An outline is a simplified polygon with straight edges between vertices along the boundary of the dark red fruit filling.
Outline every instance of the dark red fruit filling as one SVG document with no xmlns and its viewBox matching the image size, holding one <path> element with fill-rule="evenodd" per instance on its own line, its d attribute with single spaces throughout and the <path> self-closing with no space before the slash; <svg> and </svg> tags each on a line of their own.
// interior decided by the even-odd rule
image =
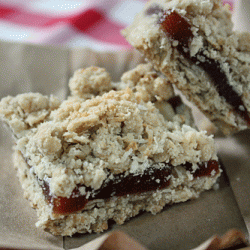
<svg viewBox="0 0 250 250">
<path fill-rule="evenodd" d="M 184 49 L 188 47 L 189 43 L 192 41 L 193 37 L 192 31 L 191 30 L 191 26 L 187 20 L 180 15 L 175 11 L 168 11 L 166 12 L 165 12 L 161 20 L 160 19 L 161 25 L 162 27 L 167 34 L 171 39 L 179 42 L 178 49 L 186 50 Z M 187 51 L 186 54 L 188 54 Z"/>
<path fill-rule="evenodd" d="M 123 196 L 128 194 L 132 194 L 141 193 L 153 190 L 160 189 L 167 187 L 170 183 L 169 177 L 172 171 L 170 167 L 165 167 L 161 169 L 153 168 L 149 168 L 145 170 L 143 174 L 139 174 L 135 175 L 131 174 L 124 176 L 124 174 L 115 175 L 114 178 L 101 186 L 100 190 L 96 191 L 96 194 L 94 194 L 94 198 L 104 199 L 108 199 L 112 196 Z M 156 180 L 160 180 L 160 184 L 158 181 Z"/>
<path fill-rule="evenodd" d="M 52 197 L 50 194 L 50 190 L 49 185 L 45 182 L 43 182 L 43 187 L 42 185 L 43 192 L 47 201 L 51 204 L 53 205 L 53 213 L 58 214 L 64 215 L 80 211 L 84 208 L 88 201 L 85 196 L 81 195 L 78 188 L 75 188 L 69 198 L 65 197 Z"/>
<path fill-rule="evenodd" d="M 203 51 L 198 52 L 196 56 L 192 57 L 190 56 L 189 45 L 193 38 L 193 35 L 191 30 L 191 26 L 187 19 L 183 17 L 175 11 L 166 11 L 162 16 L 159 21 L 163 30 L 173 41 L 178 41 L 177 50 L 187 59 L 200 66 L 209 75 L 213 82 L 220 96 L 224 97 L 227 103 L 229 103 L 240 116 L 250 125 L 250 118 L 247 110 L 242 101 L 240 96 L 235 92 L 230 84 L 229 85 L 228 79 L 219 62 L 206 56 Z M 201 61 L 200 58 L 206 59 Z"/>
<path fill-rule="evenodd" d="M 91 195 L 87 199 L 85 195 L 81 195 L 79 191 L 80 185 L 74 190 L 69 198 L 61 197 L 54 197 L 50 195 L 50 189 L 48 184 L 44 181 L 42 188 L 46 199 L 49 203 L 53 205 L 53 214 L 60 214 L 64 215 L 79 211 L 81 211 L 90 200 L 99 199 L 106 199 L 110 198 L 114 196 L 124 196 L 130 194 L 138 194 L 149 191 L 158 190 L 165 188 L 170 185 L 172 171 L 172 167 L 167 166 L 161 169 L 155 168 L 150 168 L 142 174 L 135 175 L 129 174 L 126 176 L 122 174 L 115 175 L 113 179 L 109 179 L 103 184 L 99 190 L 93 190 L 90 188 L 85 187 L 87 192 L 90 191 Z M 219 172 L 219 165 L 217 161 L 210 161 L 203 164 L 200 164 L 199 167 L 193 174 L 195 178 L 205 176 L 210 176 L 212 173 L 212 171 Z M 186 169 L 191 171 L 192 167 L 192 164 L 183 165 Z"/>
<path fill-rule="evenodd" d="M 192 172 L 192 164 L 188 163 L 185 166 L 185 168 L 191 172 L 195 178 L 199 177 L 210 176 L 213 174 L 211 173 L 217 174 L 219 171 L 219 165 L 217 161 L 213 160 L 206 162 L 202 165 L 199 165 L 198 169 L 194 171 L 194 173 L 193 174 Z"/>
</svg>

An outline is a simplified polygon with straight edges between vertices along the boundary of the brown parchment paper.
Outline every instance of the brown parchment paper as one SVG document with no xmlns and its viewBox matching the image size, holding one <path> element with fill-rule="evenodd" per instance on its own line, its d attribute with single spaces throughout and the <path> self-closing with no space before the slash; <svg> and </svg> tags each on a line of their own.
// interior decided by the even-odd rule
<svg viewBox="0 0 250 250">
<path fill-rule="evenodd" d="M 248 131 L 243 131 L 231 137 L 227 138 L 217 138 L 216 143 L 217 143 L 218 151 L 220 158 L 223 162 L 225 166 L 226 170 L 230 183 L 232 189 L 248 230 L 248 236 L 249 238 L 250 226 L 250 130 L 246 130 Z"/>
<path fill-rule="evenodd" d="M 65 98 L 68 92 L 67 83 L 74 70 L 92 65 L 104 67 L 110 72 L 114 81 L 118 81 L 123 72 L 134 67 L 143 60 L 137 52 L 133 51 L 108 52 L 98 53 L 88 49 L 65 49 L 24 44 L 17 44 L 0 42 L 0 97 L 31 91 L 49 95 L 53 93 L 61 99 Z M 123 230 L 150 249 L 192 249 L 215 234 L 222 234 L 232 228 L 238 228 L 247 234 L 247 229 L 240 210 L 225 171 L 220 182 L 220 189 L 216 191 L 213 190 L 203 193 L 199 199 L 166 207 L 163 212 L 154 216 L 148 213 L 143 213 L 120 226 L 111 223 L 108 233 L 116 229 Z M 94 249 L 94 243 L 91 248 L 91 241 L 105 234 L 94 234 L 76 235 L 72 237 L 56 237 L 35 227 L 36 213 L 25 200 L 12 163 L 12 148 L 13 140 L 1 122 L 0 131 L 0 181 L 1 185 L 0 194 L 0 247 L 9 247 L 35 249 L 69 249 L 80 248 L 88 243 L 89 249 Z M 241 141 L 237 141 L 234 149 L 239 151 L 243 150 Z M 219 138 L 219 144 L 228 145 L 228 138 Z M 239 191 L 242 192 L 245 182 L 237 182 Z M 243 195 L 246 200 L 250 197 Z M 243 152 L 249 152 L 249 148 Z M 237 154 L 233 157 L 238 158 Z M 227 167 L 227 161 L 224 166 Z"/>
<path fill-rule="evenodd" d="M 15 95 L 27 92 L 38 92 L 47 95 L 53 94 L 61 99 L 65 99 L 67 92 L 66 86 L 68 79 L 68 68 L 69 50 L 61 48 L 38 46 L 30 44 L 26 44 L 2 42 L 0 40 L 0 98 L 1 98 L 7 95 Z"/>
<path fill-rule="evenodd" d="M 69 51 L 50 47 L 41 47 L 33 45 L 14 43 L 0 42 L 0 98 L 9 95 L 14 95 L 25 92 L 38 92 L 48 95 L 52 94 L 56 95 L 61 99 L 65 99 L 67 92 L 66 84 L 68 76 L 68 65 Z M 1 122 L 0 133 L 0 183 L 1 187 L 0 192 L 0 247 L 26 248 L 33 249 L 62 249 L 63 245 L 63 237 L 55 237 L 41 230 L 37 230 L 35 226 L 36 218 L 36 213 L 29 205 L 28 201 L 23 198 L 23 193 L 14 169 L 12 162 L 12 146 L 14 142 L 9 132 Z"/>
</svg>

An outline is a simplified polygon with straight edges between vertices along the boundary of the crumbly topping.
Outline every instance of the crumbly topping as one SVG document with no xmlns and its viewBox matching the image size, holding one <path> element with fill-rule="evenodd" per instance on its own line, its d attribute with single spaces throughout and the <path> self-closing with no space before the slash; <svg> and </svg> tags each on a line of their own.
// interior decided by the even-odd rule
<svg viewBox="0 0 250 250">
<path fill-rule="evenodd" d="M 89 99 L 98 95 L 100 95 L 111 90 L 112 88 L 111 83 L 111 79 L 110 75 L 104 68 L 96 67 L 93 66 L 85 69 L 80 69 L 75 71 L 73 76 L 70 80 L 69 83 L 69 87 L 72 95 L 80 97 L 80 98 Z"/>
<path fill-rule="evenodd" d="M 232 30 L 233 26 L 231 19 L 231 13 L 227 4 L 224 7 L 221 0 L 180 0 L 176 1 L 172 0 L 155 0 L 147 2 L 145 6 L 144 10 L 138 13 L 133 23 L 123 31 L 123 34 L 133 47 L 141 51 L 157 70 L 165 74 L 183 93 L 187 98 L 195 104 L 214 122 L 227 134 L 239 130 L 246 129 L 246 122 L 238 115 L 234 111 L 231 105 L 226 102 L 225 98 L 221 98 L 216 89 L 211 83 L 211 80 L 207 74 L 197 66 L 192 64 L 172 48 L 177 45 L 177 41 L 171 41 L 160 27 L 159 21 L 162 17 L 162 11 L 151 14 L 147 14 L 148 9 L 156 6 L 164 11 L 174 10 L 186 18 L 192 26 L 192 33 L 194 38 L 189 46 L 190 56 L 195 56 L 201 49 L 207 57 L 219 62 L 228 79 L 230 84 L 238 95 L 241 96 L 245 107 L 250 111 L 250 97 L 249 92 L 250 86 L 249 82 L 250 76 L 250 46 L 250 35 L 246 33 L 237 33 Z"/>
<path fill-rule="evenodd" d="M 163 76 L 159 76 L 150 64 L 140 64 L 134 69 L 123 74 L 121 81 L 127 84 L 130 88 L 135 90 L 136 94 L 140 94 L 143 101 L 146 102 L 150 101 L 153 102 L 159 101 L 160 102 L 165 100 L 166 101 L 175 96 L 174 91 L 171 83 Z"/>
<path fill-rule="evenodd" d="M 92 67 L 77 70 L 69 82 L 71 94 L 67 101 L 77 102 L 77 99 L 82 99 L 86 100 L 103 94 L 111 90 L 122 90 L 128 87 L 134 92 L 137 99 L 145 102 L 152 101 L 167 120 L 175 121 L 192 126 L 194 126 L 193 116 L 191 110 L 188 106 L 181 102 L 176 110 L 168 101 L 176 96 L 175 95 L 172 84 L 166 77 L 158 74 L 150 64 L 140 64 L 135 68 L 123 74 L 120 82 L 112 82 L 109 74 L 104 68 Z M 68 111 L 70 112 L 68 105 L 63 104 Z"/>
<path fill-rule="evenodd" d="M 160 112 L 166 120 L 179 122 L 181 124 L 186 124 L 190 126 L 194 126 L 194 122 L 192 112 L 190 108 L 182 102 L 181 98 L 177 97 L 178 105 L 174 105 L 174 98 L 176 98 L 172 84 L 169 79 L 161 75 L 156 72 L 151 64 L 140 64 L 135 68 L 123 74 L 121 78 L 121 82 L 117 83 L 113 83 L 114 89 L 119 90 L 129 87 L 134 92 L 136 97 L 143 100 L 145 102 L 153 102 L 155 106 Z"/>
<path fill-rule="evenodd" d="M 10 96 L 3 98 L 0 103 L 0 114 L 1 118 L 9 124 L 14 133 L 18 138 L 22 136 L 26 132 L 32 128 L 37 126 L 40 123 L 47 119 L 51 111 L 59 107 L 60 101 L 54 96 L 47 97 L 42 95 L 38 93 L 30 93 L 28 94 L 22 94 L 18 95 L 14 98 Z"/>
<path fill-rule="evenodd" d="M 142 45 L 146 43 L 150 47 L 154 47 L 153 42 L 160 37 L 159 36 L 160 27 L 158 22 L 162 15 L 162 12 L 151 15 L 146 14 L 148 8 L 155 6 L 159 6 L 163 11 L 175 10 L 183 16 L 186 16 L 192 24 L 192 32 L 195 38 L 191 45 L 190 52 L 193 56 L 195 54 L 193 50 L 198 51 L 199 48 L 203 48 L 206 41 L 203 40 L 204 33 L 208 39 L 212 39 L 208 41 L 214 45 L 212 46 L 218 47 L 222 46 L 228 36 L 233 34 L 232 29 L 233 25 L 231 21 L 231 13 L 227 5 L 223 6 L 221 0 L 204 0 L 200 1 L 194 0 L 181 0 L 177 1 L 169 0 L 150 0 L 145 6 L 142 12 L 138 13 L 132 25 L 123 30 L 122 32 L 133 46 L 143 49 Z M 162 43 L 158 51 L 168 44 L 168 41 L 157 41 L 157 44 Z M 148 49 L 145 46 L 144 49 Z"/>
<path fill-rule="evenodd" d="M 34 116 L 34 112 L 45 112 L 46 116 L 35 126 L 24 126 L 23 131 L 19 130 L 19 138 L 17 142 L 16 149 L 20 151 L 33 172 L 39 180 L 49 182 L 51 194 L 58 196 L 69 197 L 74 189 L 79 183 L 94 189 L 99 189 L 105 179 L 113 174 L 142 172 L 149 166 L 162 167 L 162 162 L 176 166 L 188 162 L 195 166 L 200 162 L 217 159 L 215 151 L 213 138 L 186 125 L 182 125 L 176 121 L 167 121 L 160 113 L 152 102 L 144 102 L 138 93 L 134 93 L 129 87 L 125 89 L 118 91 L 113 90 L 100 96 L 97 96 L 87 100 L 79 97 L 78 93 L 72 95 L 58 107 L 52 105 L 54 99 L 38 95 L 39 99 L 33 97 L 38 94 L 23 94 L 16 97 L 7 97 L 0 102 L 1 114 L 14 131 L 12 114 L 15 109 L 20 110 L 24 106 L 22 115 L 14 113 L 15 119 L 22 124 Z"/>
</svg>

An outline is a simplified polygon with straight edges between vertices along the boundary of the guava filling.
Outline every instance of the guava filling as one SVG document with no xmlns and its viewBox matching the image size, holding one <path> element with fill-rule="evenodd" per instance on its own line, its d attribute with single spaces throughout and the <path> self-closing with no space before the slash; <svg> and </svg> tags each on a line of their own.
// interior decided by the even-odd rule
<svg viewBox="0 0 250 250">
<path fill-rule="evenodd" d="M 166 165 L 161 168 L 151 167 L 145 170 L 143 174 L 118 174 L 113 176 L 113 178 L 108 178 L 97 191 L 83 185 L 78 185 L 73 191 L 70 197 L 56 197 L 50 194 L 50 188 L 47 182 L 43 181 L 42 188 L 44 194 L 47 202 L 53 206 L 53 213 L 59 215 L 66 215 L 83 210 L 87 203 L 92 200 L 101 199 L 108 199 L 112 197 L 118 197 L 135 194 L 141 194 L 146 192 L 164 189 L 171 184 L 173 166 Z M 182 166 L 192 174 L 194 178 L 207 177 L 218 174 L 220 170 L 218 161 L 211 160 L 210 161 L 199 164 L 197 169 L 193 172 L 191 163 L 187 163 Z M 85 187 L 86 194 L 82 195 L 79 190 L 81 187 Z"/>
</svg>

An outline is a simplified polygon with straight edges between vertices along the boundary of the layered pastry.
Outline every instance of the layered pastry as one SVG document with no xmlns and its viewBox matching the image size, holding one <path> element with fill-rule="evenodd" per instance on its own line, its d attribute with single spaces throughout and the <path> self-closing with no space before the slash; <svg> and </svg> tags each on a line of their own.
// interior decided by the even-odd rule
<svg viewBox="0 0 250 250">
<path fill-rule="evenodd" d="M 182 93 L 204 113 L 207 117 L 227 135 L 250 127 L 250 35 L 247 33 L 238 33 L 233 30 L 233 24 L 231 20 L 231 13 L 228 6 L 222 4 L 221 0 L 152 0 L 147 3 L 142 11 L 135 18 L 134 22 L 122 32 L 123 34 L 130 43 L 144 55 L 149 62 L 153 64 L 156 70 L 161 72 L 182 91 Z"/>
<path fill-rule="evenodd" d="M 185 201 L 199 197 L 201 192 L 212 188 L 216 183 L 221 171 L 215 149 L 213 137 L 199 131 L 183 122 L 183 115 L 175 113 L 177 109 L 175 103 L 171 85 L 166 88 L 166 82 L 162 86 L 161 81 L 166 80 L 152 73 L 148 65 L 143 65 L 123 75 L 123 82 L 116 84 L 111 82 L 109 74 L 103 69 L 95 67 L 78 70 L 70 80 L 69 85 L 72 93 L 67 100 L 61 102 L 54 96 L 44 96 L 38 93 L 21 94 L 14 97 L 10 96 L 3 98 L 0 103 L 0 113 L 2 120 L 8 124 L 14 134 L 16 141 L 14 157 L 14 164 L 18 171 L 18 175 L 26 197 L 37 211 L 38 221 L 36 225 L 56 235 L 73 235 L 74 233 L 101 232 L 108 228 L 108 222 L 112 220 L 119 224 L 123 224 L 127 220 L 142 211 L 147 211 L 155 214 L 161 211 L 165 205 Z M 155 86 L 154 98 L 160 101 L 161 91 L 155 90 L 162 87 L 165 92 L 164 99 L 168 94 L 173 115 L 169 120 L 161 114 L 153 102 L 146 98 L 152 98 L 139 88 L 146 89 L 149 82 Z M 150 71 L 139 74 L 146 69 Z M 98 85 L 98 90 L 92 87 Z"/>
</svg>

